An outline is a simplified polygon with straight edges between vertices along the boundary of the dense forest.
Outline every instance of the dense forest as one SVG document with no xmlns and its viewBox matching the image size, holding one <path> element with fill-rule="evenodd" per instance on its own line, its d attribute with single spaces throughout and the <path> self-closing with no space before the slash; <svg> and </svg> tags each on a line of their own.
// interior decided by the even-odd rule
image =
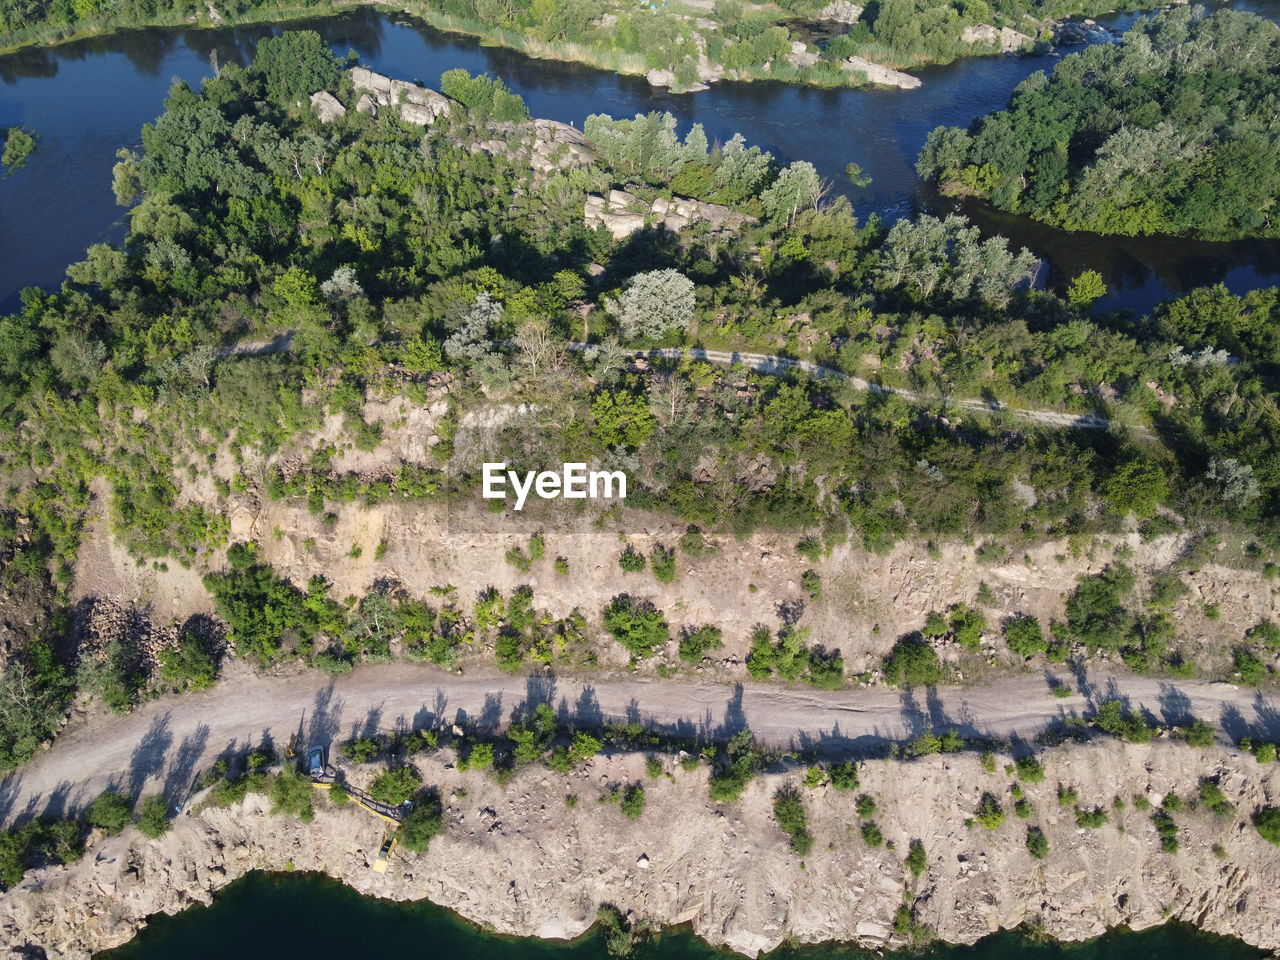
<svg viewBox="0 0 1280 960">
<path fill-rule="evenodd" d="M 1280 191 L 1280 132 L 1275 109 L 1280 92 L 1280 29 L 1271 21 L 1236 11 L 1180 7 L 1139 22 L 1118 45 L 1099 45 L 1064 58 L 1049 77 L 1037 72 L 1015 89 L 1005 110 L 977 119 L 967 131 L 952 127 L 937 128 L 930 136 L 916 168 L 921 176 L 939 181 L 947 192 L 985 197 L 1000 208 L 1070 229 L 1129 235 L 1162 233 L 1217 239 L 1280 235 L 1275 207 Z"/>
</svg>

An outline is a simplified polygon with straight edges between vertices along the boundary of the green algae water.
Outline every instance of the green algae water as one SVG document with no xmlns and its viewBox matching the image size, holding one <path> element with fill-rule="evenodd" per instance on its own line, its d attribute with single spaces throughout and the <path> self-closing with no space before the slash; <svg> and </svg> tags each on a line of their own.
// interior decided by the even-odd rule
<svg viewBox="0 0 1280 960">
<path fill-rule="evenodd" d="M 226 960 L 280 960 L 287 957 L 306 957 L 310 960 L 347 960 L 358 957 L 435 957 L 474 960 L 604 960 L 608 957 L 601 939 L 594 932 L 571 944 L 495 936 L 478 930 L 442 908 L 426 903 L 396 903 L 365 898 L 328 878 L 309 874 L 252 874 L 226 888 L 210 907 L 197 907 L 173 917 L 159 917 L 126 946 L 97 955 L 96 960 Z M 1203 934 L 1185 926 L 1172 924 L 1140 933 L 1117 931 L 1089 943 L 1068 945 L 1035 942 L 1019 934 L 998 934 L 970 947 L 935 947 L 909 956 L 926 960 L 1257 960 L 1268 955 L 1234 940 Z M 710 947 L 687 932 L 670 932 L 644 943 L 634 954 L 635 960 L 728 960 L 734 955 Z M 778 949 L 769 960 L 871 960 L 876 954 L 850 947 L 823 945 Z"/>
</svg>

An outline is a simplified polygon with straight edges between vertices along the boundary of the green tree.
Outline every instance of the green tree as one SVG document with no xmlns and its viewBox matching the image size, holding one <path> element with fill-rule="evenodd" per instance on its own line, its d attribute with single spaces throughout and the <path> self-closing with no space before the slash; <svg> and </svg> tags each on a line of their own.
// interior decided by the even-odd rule
<svg viewBox="0 0 1280 960">
<path fill-rule="evenodd" d="M 927 643 L 919 639 L 908 636 L 899 639 L 889 654 L 885 657 L 883 670 L 886 681 L 892 684 L 905 687 L 924 686 L 936 686 L 941 680 L 941 666 L 935 650 Z"/>
<path fill-rule="evenodd" d="M 153 839 L 158 838 L 168 832 L 172 826 L 169 816 L 168 802 L 162 794 L 153 794 L 143 799 L 139 807 L 137 825 L 139 830 L 145 835 Z"/>
<path fill-rule="evenodd" d="M 628 340 L 641 339 L 656 339 L 673 330 L 684 332 L 692 321 L 695 304 L 695 288 L 693 282 L 675 269 L 662 269 L 634 275 L 619 296 L 605 301 L 605 307 L 617 320 L 622 336 Z"/>
<path fill-rule="evenodd" d="M 671 639 L 667 621 L 651 602 L 623 594 L 614 597 L 604 612 L 604 626 L 622 646 L 636 658 L 641 659 L 653 655 Z"/>
<path fill-rule="evenodd" d="M 1107 287 L 1101 275 L 1096 271 L 1090 269 L 1080 273 L 1070 283 L 1067 290 L 1067 298 L 1070 303 L 1079 307 L 1086 307 L 1094 301 L 1101 298 L 1107 294 Z"/>
<path fill-rule="evenodd" d="M 433 838 L 443 832 L 444 828 L 443 808 L 438 793 L 434 790 L 428 790 L 419 794 L 415 799 L 412 807 L 402 820 L 398 833 L 400 845 L 410 852 L 419 853 L 424 852 Z"/>
<path fill-rule="evenodd" d="M 102 829 L 109 835 L 115 835 L 122 831 L 132 818 L 132 803 L 130 799 L 115 790 L 107 790 L 100 794 L 91 804 L 85 814 L 86 821 L 92 826 Z"/>
</svg>

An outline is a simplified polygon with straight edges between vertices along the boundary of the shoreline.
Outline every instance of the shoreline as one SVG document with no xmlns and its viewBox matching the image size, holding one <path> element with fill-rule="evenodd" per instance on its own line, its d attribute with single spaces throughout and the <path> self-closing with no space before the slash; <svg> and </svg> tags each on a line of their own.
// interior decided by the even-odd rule
<svg viewBox="0 0 1280 960">
<path fill-rule="evenodd" d="M 370 869 L 386 825 L 352 807 L 321 806 L 310 825 L 269 815 L 267 798 L 252 794 L 238 804 L 181 817 L 168 834 L 153 842 L 132 830 L 96 843 L 79 862 L 35 872 L 0 898 L 0 925 L 19 957 L 25 941 L 45 945 L 50 957 L 78 960 L 131 939 L 153 916 L 212 901 L 215 892 L 253 871 L 322 872 L 363 895 L 398 901 L 429 900 L 486 929 L 504 935 L 573 941 L 591 928 L 602 903 L 662 930 L 685 924 L 706 943 L 753 957 L 785 943 L 850 943 L 878 951 L 908 947 L 912 937 L 895 928 L 894 915 L 902 905 L 941 942 L 963 945 L 1028 925 L 1061 942 L 1089 940 L 1120 926 L 1139 931 L 1176 919 L 1272 952 L 1280 948 L 1280 925 L 1267 906 L 1280 877 L 1280 859 L 1247 822 L 1251 808 L 1280 789 L 1280 770 L 1223 748 L 1200 750 L 1168 743 L 1135 746 L 1111 742 L 1042 752 L 1048 781 L 1023 787 L 1037 810 L 1028 821 L 1010 816 L 994 830 L 964 823 L 977 792 L 1000 790 L 1001 773 L 985 773 L 974 756 L 936 755 L 909 762 L 873 761 L 861 764 L 862 788 L 880 802 L 876 819 L 893 848 L 869 846 L 851 830 L 853 795 L 827 787 L 800 787 L 816 843 L 804 860 L 792 850 L 770 813 L 772 795 L 796 776 L 770 772 L 752 781 L 737 804 L 708 802 L 705 769 L 686 771 L 666 756 L 667 775 L 646 781 L 649 803 L 639 819 L 627 821 L 615 804 L 594 802 L 597 785 L 644 779 L 643 754 L 599 755 L 567 776 L 527 767 L 506 788 L 481 771 L 458 772 L 443 751 L 414 761 L 445 802 L 445 830 L 421 856 L 394 855 L 384 875 Z M 1088 804 L 1118 796 L 1188 793 L 1204 773 L 1214 773 L 1237 809 L 1230 819 L 1203 809 L 1176 815 L 1183 847 L 1177 855 L 1162 853 L 1148 815 L 1131 804 L 1102 828 L 1082 830 L 1058 809 L 1053 785 L 1071 782 Z M 1027 824 L 1042 826 L 1051 841 L 1048 858 L 1033 861 L 1022 844 Z M 927 866 L 917 879 L 902 866 L 909 839 L 927 849 Z M 583 800 L 571 807 L 562 801 L 567 789 Z M 355 766 L 356 779 L 373 771 Z"/>
<path fill-rule="evenodd" d="M 29 49 L 52 49 L 75 42 L 98 39 L 133 30 L 166 29 L 229 29 L 321 19 L 369 7 L 389 17 L 405 14 L 442 33 L 474 38 L 483 46 L 496 47 L 521 54 L 531 59 L 579 64 L 596 70 L 643 79 L 650 72 L 639 54 L 596 50 L 582 45 L 539 41 L 508 29 L 461 18 L 426 7 L 375 0 L 332 0 L 324 5 L 262 9 L 240 16 L 211 18 L 207 13 L 194 17 L 160 15 L 138 23 L 96 22 L 64 34 L 58 26 L 52 39 L 31 38 L 15 44 L 0 40 L 0 56 L 14 55 Z M 771 82 L 814 90 L 865 89 L 916 89 L 921 84 L 861 82 L 856 71 L 847 68 L 841 72 L 846 82 L 834 84 L 751 70 L 738 70 L 733 77 L 721 76 L 709 81 L 702 78 L 691 87 L 651 83 L 652 87 L 676 94 L 694 93 L 707 88 L 706 83 L 726 82 L 735 83 Z M 878 73 L 915 77 L 901 72 L 953 64 L 961 60 L 982 57 L 1034 55 L 1035 51 L 1006 53 L 998 49 L 983 49 L 951 59 L 932 59 L 906 66 L 871 63 Z M 1052 21 L 1055 26 L 1065 21 Z"/>
</svg>

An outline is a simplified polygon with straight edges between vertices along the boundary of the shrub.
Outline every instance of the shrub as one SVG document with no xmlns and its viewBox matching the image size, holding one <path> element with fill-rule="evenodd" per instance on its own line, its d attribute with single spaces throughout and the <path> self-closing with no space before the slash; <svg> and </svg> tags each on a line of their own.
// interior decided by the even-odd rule
<svg viewBox="0 0 1280 960">
<path fill-rule="evenodd" d="M 1057 796 L 1060 806 L 1064 807 L 1070 807 L 1075 805 L 1078 801 L 1078 791 L 1072 787 L 1059 784 Z"/>
<path fill-rule="evenodd" d="M 100 794 L 91 804 L 86 812 L 85 819 L 92 826 L 100 828 L 109 835 L 118 834 L 129 822 L 132 816 L 132 801 L 114 790 L 107 790 Z"/>
<path fill-rule="evenodd" d="M 1024 782 L 1031 783 L 1042 783 L 1045 777 L 1043 764 L 1033 755 L 1027 755 L 1017 760 L 1015 766 L 1018 778 Z"/>
<path fill-rule="evenodd" d="M 378 775 L 371 784 L 369 793 L 375 800 L 393 806 L 398 806 L 411 799 L 422 783 L 421 777 L 412 766 L 404 766 L 387 770 Z M 491 744 L 478 744 L 472 753 L 473 757 L 487 746 L 487 762 L 492 763 L 493 754 Z"/>
<path fill-rule="evenodd" d="M 1152 821 L 1159 836 L 1162 850 L 1170 854 L 1176 854 L 1180 846 L 1177 836 L 1177 827 L 1173 817 L 1167 810 L 1161 809 L 1152 814 Z"/>
<path fill-rule="evenodd" d="M 884 661 L 884 676 L 889 683 L 904 687 L 925 686 L 936 686 L 941 680 L 941 666 L 936 653 L 927 643 L 913 637 L 905 637 L 898 640 Z"/>
<path fill-rule="evenodd" d="M 428 848 L 430 841 L 444 829 L 443 810 L 438 794 L 433 789 L 420 793 L 415 799 L 413 805 L 402 821 L 398 833 L 400 845 L 410 852 L 420 853 Z"/>
<path fill-rule="evenodd" d="M 710 650 L 723 648 L 722 632 L 720 628 L 712 626 L 704 626 L 695 630 L 684 629 L 679 644 L 679 655 L 682 660 L 689 663 L 699 663 Z"/>
<path fill-rule="evenodd" d="M 623 594 L 614 597 L 604 613 L 604 626 L 622 646 L 636 658 L 641 659 L 650 656 L 669 641 L 670 636 L 667 622 L 660 612 L 649 601 L 641 600 Z"/>
<path fill-rule="evenodd" d="M 822 598 L 822 583 L 821 576 L 815 571 L 811 569 L 806 569 L 801 577 L 801 587 L 811 600 L 816 602 Z"/>
<path fill-rule="evenodd" d="M 1007 644 L 1011 651 L 1020 656 L 1028 658 L 1047 650 L 1047 644 L 1039 620 L 1033 616 L 1025 615 L 1011 618 L 1004 625 L 1004 636 Z"/>
<path fill-rule="evenodd" d="M 1229 802 L 1216 781 L 1209 778 L 1204 778 L 1200 781 L 1198 797 L 1201 803 L 1212 812 L 1219 815 L 1230 815 L 1234 813 L 1234 805 Z"/>
<path fill-rule="evenodd" d="M 859 817 L 866 818 L 873 816 L 876 811 L 877 807 L 876 803 L 873 798 L 866 794 L 861 794 L 856 801 L 856 809 Z"/>
<path fill-rule="evenodd" d="M 986 627 L 986 620 L 984 615 L 979 611 L 962 603 L 954 606 L 950 612 L 950 629 L 956 640 L 963 647 L 974 650 L 979 648 L 982 634 Z"/>
<path fill-rule="evenodd" d="M 722 756 L 717 758 L 717 766 L 709 779 L 709 793 L 712 800 L 718 802 L 733 802 L 737 800 L 746 786 L 762 766 L 762 756 L 749 729 L 745 729 L 734 736 L 725 747 Z"/>
<path fill-rule="evenodd" d="M 636 820 L 642 815 L 646 804 L 645 790 L 642 783 L 637 782 L 629 785 L 623 790 L 620 804 L 622 811 L 629 819 Z"/>
<path fill-rule="evenodd" d="M 856 763 L 850 762 L 839 762 L 831 765 L 828 772 L 832 786 L 841 791 L 849 791 L 856 790 L 859 786 L 859 777 Z"/>
<path fill-rule="evenodd" d="M 172 825 L 168 816 L 168 804 L 163 794 L 152 794 L 144 799 L 139 808 L 137 827 L 145 835 L 153 839 L 158 838 L 168 832 Z M 308 782 L 307 790 L 311 789 Z"/>
<path fill-rule="evenodd" d="M 775 818 L 783 832 L 789 836 L 792 849 L 799 855 L 804 856 L 812 849 L 813 841 L 807 829 L 807 816 L 801 795 L 793 786 L 780 789 L 775 795 L 773 807 Z"/>
<path fill-rule="evenodd" d="M 364 764 L 372 762 L 380 756 L 382 751 L 382 741 L 376 737 L 356 738 L 349 743 L 343 745 L 341 749 L 343 756 L 348 760 L 357 764 Z"/>
<path fill-rule="evenodd" d="M 635 549 L 632 545 L 628 544 L 619 556 L 619 565 L 622 570 L 629 573 L 640 572 L 644 570 L 646 563 L 644 555 Z"/>
<path fill-rule="evenodd" d="M 990 793 L 984 793 L 980 801 L 974 818 L 984 827 L 989 830 L 994 830 L 1002 824 L 1005 818 L 1005 813 L 998 799 Z"/>
<path fill-rule="evenodd" d="M 1264 807 L 1257 812 L 1253 818 L 1254 825 L 1261 836 L 1270 843 L 1280 846 L 1280 807 Z"/>
<path fill-rule="evenodd" d="M 1180 732 L 1180 736 L 1191 746 L 1199 748 L 1208 748 L 1214 744 L 1216 729 L 1214 725 L 1200 719 L 1194 719 L 1185 729 Z"/>
<path fill-rule="evenodd" d="M 913 877 L 918 878 L 923 874 L 927 867 L 927 855 L 922 840 L 915 839 L 910 842 L 909 849 L 905 862 Z"/>
<path fill-rule="evenodd" d="M 675 551 L 660 545 L 655 545 L 651 551 L 650 562 L 652 573 L 656 580 L 661 583 L 671 583 L 675 581 L 677 572 Z"/>
<path fill-rule="evenodd" d="M 873 848 L 878 848 L 884 845 L 884 838 L 880 829 L 876 823 L 872 821 L 867 821 L 861 825 L 861 834 L 864 841 L 867 845 Z"/>
<path fill-rule="evenodd" d="M 1100 730 L 1129 742 L 1146 743 L 1152 739 L 1152 729 L 1137 712 L 1125 709 L 1120 700 L 1110 700 L 1102 703 L 1091 720 Z"/>
<path fill-rule="evenodd" d="M 1075 812 L 1075 820 L 1078 827 L 1085 828 L 1096 828 L 1100 827 L 1108 822 L 1109 816 L 1103 808 L 1097 807 L 1091 809 L 1076 807 Z"/>
<path fill-rule="evenodd" d="M 645 759 L 645 763 L 646 775 L 652 779 L 658 779 L 664 774 L 664 765 L 661 757 L 654 754 L 648 754 Z"/>
<path fill-rule="evenodd" d="M 1041 828 L 1034 826 L 1028 828 L 1026 840 L 1026 847 L 1031 856 L 1038 860 L 1044 860 L 1048 853 L 1049 847 L 1047 839 Z"/>
<path fill-rule="evenodd" d="M 1259 686 L 1265 679 L 1268 672 L 1266 665 L 1249 649 L 1242 647 L 1236 649 L 1233 654 L 1233 667 L 1243 683 L 1250 686 Z"/>
</svg>

